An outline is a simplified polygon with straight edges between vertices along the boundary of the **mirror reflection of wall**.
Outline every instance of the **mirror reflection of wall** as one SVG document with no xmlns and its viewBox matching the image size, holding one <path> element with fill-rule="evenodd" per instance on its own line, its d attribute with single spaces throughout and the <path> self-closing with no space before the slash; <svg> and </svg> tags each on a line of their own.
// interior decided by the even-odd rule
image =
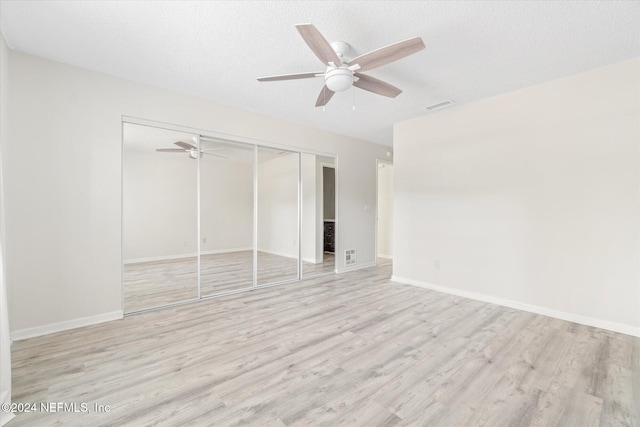
<svg viewBox="0 0 640 427">
<path fill-rule="evenodd" d="M 123 277 L 124 311 L 128 313 L 182 301 L 198 298 L 197 257 L 197 163 L 190 155 L 188 144 L 195 146 L 194 135 L 190 134 L 125 123 L 123 127 L 123 256 L 124 260 Z M 185 148 L 178 146 L 175 142 L 182 142 Z"/>
<path fill-rule="evenodd" d="M 301 230 L 302 276 L 307 277 L 334 272 L 335 268 L 335 158 L 305 153 L 301 153 L 302 209 Z"/>
<path fill-rule="evenodd" d="M 123 128 L 123 293 L 125 314 L 188 301 L 292 281 L 335 271 L 335 158 L 261 146 L 256 144 L 125 122 Z"/>
<path fill-rule="evenodd" d="M 201 248 L 200 271 L 201 294 L 204 296 L 253 287 L 253 240 L 254 146 L 211 138 L 201 137 L 201 149 L 204 153 L 200 161 L 200 244 Z"/>
<path fill-rule="evenodd" d="M 278 149 L 258 147 L 257 183 L 258 187 L 258 233 L 257 285 L 263 285 L 285 280 L 298 279 L 298 213 L 299 153 Z"/>
</svg>

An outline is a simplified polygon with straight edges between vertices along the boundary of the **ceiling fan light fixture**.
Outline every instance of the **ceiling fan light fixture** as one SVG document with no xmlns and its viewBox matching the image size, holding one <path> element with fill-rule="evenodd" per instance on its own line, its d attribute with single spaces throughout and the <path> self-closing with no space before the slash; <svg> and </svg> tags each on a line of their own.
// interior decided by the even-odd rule
<svg viewBox="0 0 640 427">
<path fill-rule="evenodd" d="M 361 73 L 398 60 L 415 53 L 425 48 L 424 43 L 420 37 L 415 37 L 380 48 L 358 56 L 347 61 L 344 55 L 352 49 L 347 42 L 329 43 L 313 24 L 296 24 L 295 26 L 307 45 L 320 61 L 327 67 L 325 72 L 308 72 L 261 77 L 256 80 L 263 82 L 312 78 L 324 76 L 325 82 L 316 101 L 315 106 L 323 108 L 336 92 L 342 92 L 354 87 L 379 95 L 394 98 L 400 94 L 402 90 L 385 82 Z"/>
<path fill-rule="evenodd" d="M 203 153 L 198 151 L 194 149 L 193 150 L 189 150 L 189 154 L 190 158 L 194 159 L 198 159 L 198 153 L 200 158 L 204 157 L 203 156 Z"/>
<path fill-rule="evenodd" d="M 339 92 L 344 91 L 348 89 L 352 86 L 354 80 L 353 77 L 353 73 L 350 69 L 339 68 L 326 72 L 325 84 L 330 90 L 334 92 Z"/>
</svg>

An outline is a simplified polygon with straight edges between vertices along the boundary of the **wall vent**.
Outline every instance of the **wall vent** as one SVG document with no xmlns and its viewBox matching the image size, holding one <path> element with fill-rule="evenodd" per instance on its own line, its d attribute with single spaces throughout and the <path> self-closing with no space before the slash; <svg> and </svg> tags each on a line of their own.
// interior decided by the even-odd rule
<svg viewBox="0 0 640 427">
<path fill-rule="evenodd" d="M 349 250 L 345 250 L 345 266 L 354 265 L 356 264 L 356 249 L 347 249 Z"/>
<path fill-rule="evenodd" d="M 453 105 L 453 101 L 449 100 L 447 100 L 425 107 L 425 109 L 429 111 L 433 111 L 439 109 L 452 105 Z"/>
</svg>

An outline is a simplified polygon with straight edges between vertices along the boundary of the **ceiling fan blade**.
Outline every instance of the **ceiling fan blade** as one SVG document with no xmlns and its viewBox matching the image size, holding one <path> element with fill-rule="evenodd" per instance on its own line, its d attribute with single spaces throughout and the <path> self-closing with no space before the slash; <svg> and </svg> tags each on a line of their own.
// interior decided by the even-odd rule
<svg viewBox="0 0 640 427">
<path fill-rule="evenodd" d="M 194 144 L 182 141 L 178 141 L 174 143 L 174 144 L 186 150 L 190 150 L 197 149 L 196 145 L 194 145 Z"/>
<path fill-rule="evenodd" d="M 226 159 L 230 159 L 230 157 L 228 157 L 216 154 L 205 152 L 201 152 L 202 154 L 209 155 L 222 158 Z"/>
<path fill-rule="evenodd" d="M 358 77 L 358 81 L 354 81 L 353 85 L 359 88 L 373 93 L 392 98 L 394 98 L 400 94 L 402 90 L 392 85 L 380 80 L 370 76 L 358 73 L 353 74 Z"/>
<path fill-rule="evenodd" d="M 212 151 L 216 151 L 223 150 L 226 148 L 222 147 L 217 147 L 213 148 L 209 148 L 207 149 L 203 148 L 202 147 L 200 151 L 205 152 Z"/>
<path fill-rule="evenodd" d="M 364 71 L 372 69 L 406 57 L 425 48 L 424 43 L 420 37 L 417 37 L 399 42 L 367 53 L 355 58 L 347 63 L 351 65 L 357 64 L 361 66 L 357 71 Z"/>
<path fill-rule="evenodd" d="M 335 92 L 331 90 L 325 85 L 322 89 L 318 97 L 315 105 L 316 107 L 323 106 L 327 104 L 334 94 Z"/>
<path fill-rule="evenodd" d="M 296 27 L 303 39 L 314 53 L 324 64 L 328 66 L 332 63 L 337 67 L 343 65 L 340 59 L 329 43 L 313 24 L 298 24 Z"/>
<path fill-rule="evenodd" d="M 157 149 L 154 151 L 161 152 L 176 152 L 183 153 L 186 151 L 183 149 L 177 149 L 179 148 L 174 149 L 170 148 L 172 149 Z"/>
<path fill-rule="evenodd" d="M 256 80 L 263 82 L 268 81 L 290 80 L 299 79 L 312 78 L 323 75 L 325 73 L 321 71 L 319 72 L 297 73 L 271 76 L 261 77 Z"/>
</svg>

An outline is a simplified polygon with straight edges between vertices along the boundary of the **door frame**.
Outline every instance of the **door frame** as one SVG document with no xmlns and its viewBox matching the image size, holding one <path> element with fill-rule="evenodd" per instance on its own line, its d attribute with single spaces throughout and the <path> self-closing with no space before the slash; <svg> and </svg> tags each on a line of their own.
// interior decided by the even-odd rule
<svg viewBox="0 0 640 427">
<path fill-rule="evenodd" d="M 376 189 L 375 217 L 374 225 L 375 245 L 375 261 L 376 265 L 379 263 L 377 262 L 378 256 L 378 241 L 379 237 L 378 233 L 379 211 L 378 201 L 380 188 L 379 187 L 379 171 L 382 165 L 388 165 L 393 166 L 393 161 L 388 159 L 376 159 L 376 183 L 375 181 Z"/>
</svg>

